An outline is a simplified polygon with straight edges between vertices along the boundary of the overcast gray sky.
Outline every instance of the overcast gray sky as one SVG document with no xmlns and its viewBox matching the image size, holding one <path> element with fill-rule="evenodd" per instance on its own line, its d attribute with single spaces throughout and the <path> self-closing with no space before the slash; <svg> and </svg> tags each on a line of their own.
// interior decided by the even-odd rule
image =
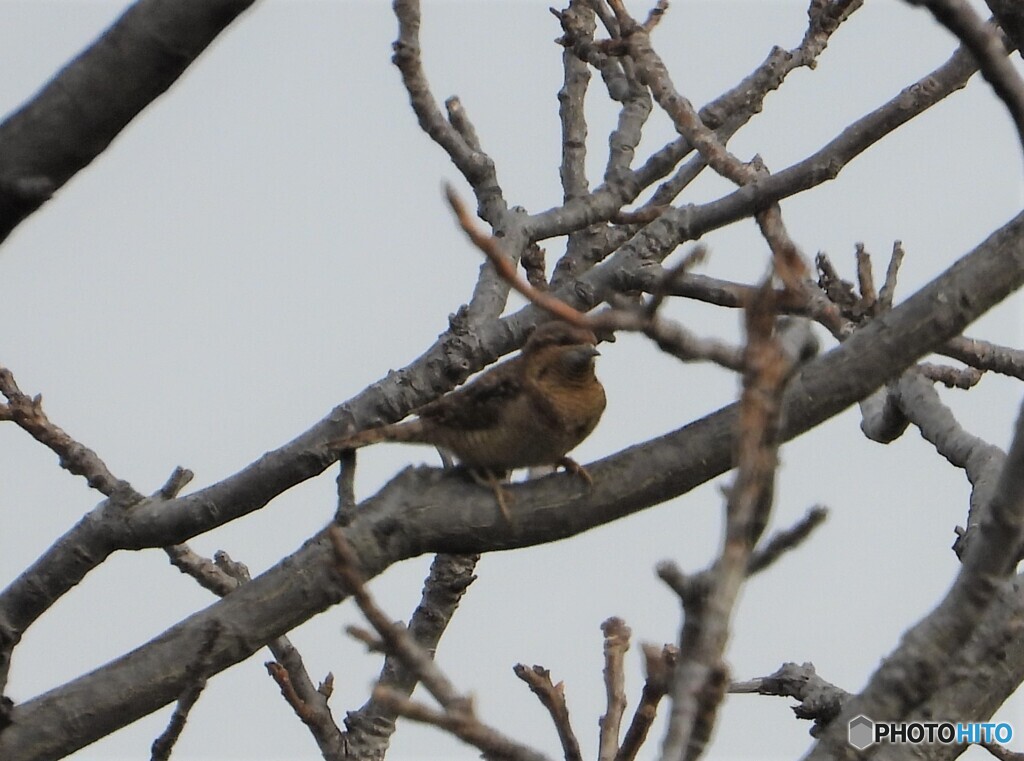
<svg viewBox="0 0 1024 761">
<path fill-rule="evenodd" d="M 28 393 L 43 393 L 48 415 L 143 492 L 158 488 L 176 464 L 196 471 L 195 489 L 219 480 L 307 428 L 337 404 L 424 351 L 471 292 L 480 257 L 455 228 L 439 190 L 444 179 L 470 192 L 444 154 L 420 131 L 390 59 L 397 28 L 388 3 L 264 0 L 232 26 L 173 88 L 0 248 L 0 359 Z M 824 678 L 855 692 L 909 625 L 934 605 L 957 571 L 952 526 L 965 521 L 969 485 L 912 431 L 888 448 L 864 440 L 853 410 L 785 447 L 773 527 L 789 526 L 812 504 L 828 504 L 832 516 L 813 540 L 746 588 L 728 657 L 736 679 L 771 674 L 783 661 L 813 661 Z M 679 605 L 652 570 L 665 557 L 698 570 L 717 550 L 724 478 L 669 503 L 571 540 L 482 558 L 475 582 L 442 642 L 437 658 L 460 688 L 475 693 L 480 717 L 557 758 L 558 740 L 540 704 L 511 673 L 513 663 L 542 664 L 564 683 L 585 755 L 594 753 L 603 697 L 600 621 L 615 614 L 635 632 L 627 684 L 634 707 L 642 680 L 638 642 L 677 640 Z M 1009 119 L 984 82 L 978 79 L 856 160 L 831 184 L 781 204 L 790 233 L 808 256 L 822 249 L 850 276 L 855 242 L 864 242 L 882 270 L 895 238 L 908 250 L 898 296 L 907 296 L 1020 209 L 1022 160 Z M 425 2 L 422 38 L 425 65 L 437 98 L 458 94 L 493 159 L 509 203 L 537 211 L 558 204 L 560 31 L 545 2 Z M 838 32 L 814 72 L 798 71 L 729 146 L 743 159 L 759 152 L 772 170 L 799 160 L 947 58 L 956 44 L 926 13 L 892 0 L 874 0 Z M 15 653 L 9 693 L 26 700 L 137 646 L 213 599 L 154 550 L 113 556 L 33 626 Z M 674 4 L 653 37 L 680 90 L 699 106 L 750 72 L 775 44 L 791 49 L 804 33 L 806 2 L 687 1 Z M 734 399 L 738 382 L 720 369 L 678 364 L 638 337 L 622 336 L 598 360 L 610 405 L 596 433 L 576 451 L 582 463 L 685 424 Z M 266 650 L 209 682 L 173 758 L 318 759 L 316 747 L 263 670 Z M 0 583 L 6 584 L 99 500 L 83 481 L 58 469 L 54 455 L 9 424 L 0 428 Z M 121 13 L 126 2 L 0 2 L 0 110 L 10 112 Z M 193 541 L 204 555 L 222 548 L 259 574 L 325 524 L 334 511 L 333 469 L 246 518 Z M 736 695 L 726 700 L 710 759 L 795 758 L 811 741 L 784 699 Z M 380 663 L 341 632 L 360 616 L 346 603 L 293 633 L 314 679 L 335 672 L 335 716 L 360 706 Z M 944 393 L 970 431 L 1004 448 L 1021 394 L 1012 381 L 990 375 L 971 393 Z M 708 235 L 708 274 L 753 281 L 766 269 L 766 246 L 751 222 Z M 78 759 L 142 759 L 170 716 L 170 706 L 74 756 Z M 437 461 L 431 449 L 381 445 L 360 454 L 357 493 L 369 496 L 405 464 Z M 391 616 L 406 619 L 416 604 L 429 557 L 392 568 L 370 586 Z M 476 758 L 475 751 L 433 729 L 403 725 L 393 739 L 393 759 Z M 684 302 L 669 311 L 701 334 L 737 338 L 739 315 Z M 596 78 L 590 103 L 590 177 L 600 178 L 613 117 Z M 986 316 L 968 334 L 1020 347 L 1020 301 L 1014 299 Z M 673 133 L 661 114 L 652 119 L 643 144 L 650 151 Z M 697 184 L 685 200 L 707 200 L 726 187 L 712 178 Z M 1016 697 L 998 714 L 1024 734 Z M 560 241 L 551 241 L 547 261 L 558 258 Z"/>
</svg>

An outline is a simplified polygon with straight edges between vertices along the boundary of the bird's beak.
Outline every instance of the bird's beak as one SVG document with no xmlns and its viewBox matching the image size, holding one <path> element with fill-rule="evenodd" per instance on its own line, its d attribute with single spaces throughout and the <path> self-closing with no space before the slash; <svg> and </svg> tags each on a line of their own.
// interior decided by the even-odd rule
<svg viewBox="0 0 1024 761">
<path fill-rule="evenodd" d="M 601 353 L 597 349 L 597 348 L 593 346 L 588 346 L 588 352 L 589 356 L 601 356 Z"/>
</svg>

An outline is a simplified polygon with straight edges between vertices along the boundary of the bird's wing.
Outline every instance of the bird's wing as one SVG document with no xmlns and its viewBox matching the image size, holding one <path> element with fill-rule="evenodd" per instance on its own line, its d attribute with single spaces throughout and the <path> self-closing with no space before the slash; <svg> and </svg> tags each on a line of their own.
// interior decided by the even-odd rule
<svg viewBox="0 0 1024 761">
<path fill-rule="evenodd" d="M 467 385 L 418 409 L 414 412 L 423 420 L 437 425 L 465 430 L 476 430 L 485 429 L 499 424 L 508 403 L 524 392 L 519 367 L 520 357 L 516 357 L 485 373 Z"/>
</svg>

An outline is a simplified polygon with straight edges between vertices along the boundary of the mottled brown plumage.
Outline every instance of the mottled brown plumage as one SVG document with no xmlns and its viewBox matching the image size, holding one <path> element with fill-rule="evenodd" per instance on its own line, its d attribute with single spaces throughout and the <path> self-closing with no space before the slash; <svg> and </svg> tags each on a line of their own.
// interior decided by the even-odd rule
<svg viewBox="0 0 1024 761">
<path fill-rule="evenodd" d="M 429 443 L 453 454 L 462 465 L 493 477 L 517 468 L 561 464 L 577 472 L 581 469 L 565 455 L 592 432 L 606 407 L 605 392 L 594 372 L 596 338 L 593 333 L 557 320 L 537 327 L 519 355 L 488 370 L 472 382 L 415 411 L 416 419 L 371 429 L 331 443 L 333 449 L 353 449 L 382 441 Z"/>
</svg>

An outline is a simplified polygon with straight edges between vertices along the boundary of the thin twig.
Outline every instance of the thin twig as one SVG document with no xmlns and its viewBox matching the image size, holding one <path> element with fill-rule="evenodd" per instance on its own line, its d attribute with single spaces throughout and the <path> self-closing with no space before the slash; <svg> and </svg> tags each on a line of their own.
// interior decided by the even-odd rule
<svg viewBox="0 0 1024 761">
<path fill-rule="evenodd" d="M 462 229 L 474 244 L 488 259 L 502 278 L 518 292 L 532 302 L 545 309 L 555 316 L 578 327 L 590 327 L 585 315 L 556 297 L 545 291 L 539 290 L 519 276 L 513 264 L 503 255 L 498 238 L 483 232 L 478 228 L 468 210 L 459 197 L 452 185 L 446 183 L 444 187 L 446 197 Z"/>
<path fill-rule="evenodd" d="M 415 640 L 429 655 L 435 652 L 441 637 L 452 618 L 464 594 L 476 578 L 474 571 L 480 555 L 466 555 L 439 554 L 433 560 L 423 588 L 420 602 L 410 617 L 408 630 Z M 395 715 L 382 707 L 371 696 L 359 710 L 347 712 L 345 719 L 347 747 L 353 758 L 374 758 L 387 749 L 390 737 L 396 729 Z M 393 654 L 386 654 L 377 682 L 378 686 L 386 687 L 406 695 L 411 695 L 418 681 L 416 674 Z"/>
<path fill-rule="evenodd" d="M 168 724 L 163 733 L 151 745 L 151 761 L 167 761 L 187 722 L 188 715 L 198 700 L 206 685 L 206 680 L 201 680 L 185 690 L 179 698 Z"/>
<path fill-rule="evenodd" d="M 973 367 L 959 368 L 926 362 L 918 363 L 917 368 L 924 376 L 933 381 L 941 383 L 948 388 L 955 388 L 965 390 L 972 388 L 980 381 L 984 372 Z"/>
<path fill-rule="evenodd" d="M 812 508 L 794 525 L 775 534 L 752 552 L 748 562 L 747 573 L 752 576 L 766 569 L 787 552 L 799 546 L 819 526 L 823 523 L 828 516 L 828 509 L 819 505 Z"/>
<path fill-rule="evenodd" d="M 334 520 L 339 525 L 345 525 L 353 516 L 356 504 L 355 489 L 356 449 L 343 449 L 339 458 L 339 472 L 336 480 L 337 498 L 337 507 Z"/>
<path fill-rule="evenodd" d="M 350 591 L 363 614 L 380 636 L 387 651 L 394 653 L 413 671 L 423 685 L 446 710 L 468 710 L 471 702 L 459 693 L 433 660 L 413 639 L 405 628 L 394 623 L 376 604 L 367 592 L 357 556 L 338 527 L 331 526 L 328 533 L 334 550 L 336 570 Z"/>
<path fill-rule="evenodd" d="M 582 761 L 582 756 L 578 740 L 572 727 L 566 702 L 563 683 L 553 684 L 548 669 L 535 665 L 531 669 L 523 664 L 516 664 L 513 668 L 515 675 L 527 684 L 549 713 L 557 731 L 563 751 L 565 761 Z"/>
<path fill-rule="evenodd" d="M 614 761 L 619 749 L 619 731 L 626 706 L 624 664 L 624 657 L 630 645 L 631 630 L 621 618 L 611 617 L 602 623 L 601 627 L 604 634 L 604 677 L 607 706 L 605 714 L 599 719 L 600 730 L 598 756 L 599 761 Z"/>
<path fill-rule="evenodd" d="M 396 715 L 435 726 L 449 732 L 465 742 L 477 748 L 483 753 L 483 757 L 492 761 L 550 761 L 546 756 L 506 736 L 479 721 L 471 712 L 464 709 L 455 709 L 440 711 L 415 701 L 396 691 L 378 686 L 374 692 L 374 699 Z"/>
<path fill-rule="evenodd" d="M 169 722 L 163 733 L 151 744 L 151 761 L 167 761 L 186 724 L 188 716 L 206 686 L 205 673 L 208 667 L 207 661 L 221 633 L 222 626 L 214 620 L 204 633 L 203 641 L 189 668 L 192 675 L 192 680 L 179 697 Z"/>
<path fill-rule="evenodd" d="M 495 229 L 503 229 L 510 249 L 518 256 L 533 241 L 527 240 L 522 222 L 524 214 L 510 211 L 497 177 L 494 161 L 482 150 L 480 141 L 467 113 L 456 97 L 447 100 L 447 116 L 441 111 L 434 97 L 422 63 L 419 32 L 421 21 L 420 0 L 394 0 L 393 9 L 399 28 L 397 40 L 393 44 L 393 62 L 399 70 L 412 107 L 424 132 L 444 150 L 471 186 L 478 201 L 480 216 Z M 486 267 L 481 270 L 464 315 L 471 325 L 480 325 L 495 320 L 506 307 L 509 286 L 490 268 Z"/>
<path fill-rule="evenodd" d="M 875 288 L 873 270 L 870 254 L 866 250 L 863 243 L 857 243 L 856 248 L 857 273 L 861 302 L 865 312 L 873 315 L 877 308 L 878 294 Z"/>
<path fill-rule="evenodd" d="M 335 569 L 352 595 L 363 614 L 380 636 L 379 640 L 368 633 L 355 627 L 348 627 L 348 631 L 375 649 L 379 648 L 401 660 L 445 710 L 438 711 L 412 701 L 402 692 L 380 684 L 374 689 L 372 698 L 379 707 L 391 714 L 433 724 L 450 732 L 484 752 L 486 758 L 515 759 L 519 761 L 544 761 L 545 757 L 533 750 L 502 735 L 476 718 L 471 699 L 459 693 L 426 651 L 415 641 L 406 628 L 395 623 L 378 607 L 365 587 L 357 556 L 338 526 L 330 526 L 328 533 L 334 552 Z"/>
<path fill-rule="evenodd" d="M 1015 752 L 998 743 L 992 742 L 986 742 L 982 743 L 976 743 L 987 750 L 993 756 L 1000 761 L 1024 761 L 1024 753 Z"/>
<path fill-rule="evenodd" d="M 325 757 L 336 757 L 336 751 L 343 746 L 342 732 L 334 720 L 327 702 L 333 689 L 333 675 L 329 673 L 319 686 L 314 686 L 306 669 L 301 655 L 288 638 L 282 635 L 267 644 L 276 661 L 264 664 L 280 688 L 282 695 L 302 722 L 307 726 Z M 251 580 L 249 571 L 244 563 L 234 561 L 225 551 L 217 551 L 212 561 L 196 553 L 185 543 L 164 548 L 174 566 L 193 578 L 202 586 L 217 595 L 223 597 Z"/>
<path fill-rule="evenodd" d="M 982 371 L 990 371 L 1024 380 L 1024 351 L 1009 347 L 997 345 L 983 340 L 960 336 L 949 341 L 936 349 L 936 352 L 955 359 Z"/>
<path fill-rule="evenodd" d="M 450 96 L 445 103 L 449 123 L 453 126 L 471 149 L 475 151 L 481 151 L 481 145 L 475 129 L 462 105 L 461 100 L 456 96 Z"/>
<path fill-rule="evenodd" d="M 0 393 L 9 401 L 4 405 L 0 405 L 0 420 L 11 420 L 42 444 L 58 455 L 60 466 L 71 473 L 84 477 L 89 485 L 106 496 L 113 498 L 115 494 L 127 505 L 143 501 L 143 496 L 134 490 L 129 483 L 114 476 L 97 453 L 74 439 L 62 429 L 50 421 L 42 407 L 42 395 L 31 397 L 21 391 L 16 382 L 12 372 L 6 367 L 0 367 Z"/>
<path fill-rule="evenodd" d="M 593 330 L 599 334 L 608 331 L 624 330 L 644 333 L 663 350 L 684 361 L 709 360 L 729 369 L 738 370 L 742 369 L 742 356 L 740 351 L 720 341 L 700 338 L 676 322 L 648 315 L 646 310 L 612 309 L 592 317 L 579 311 L 550 293 L 534 287 L 520 277 L 512 264 L 501 252 L 501 245 L 496 237 L 482 232 L 475 224 L 469 212 L 450 185 L 445 185 L 446 196 L 463 230 L 474 244 L 492 263 L 500 275 L 519 293 L 554 316 L 576 326 Z"/>
<path fill-rule="evenodd" d="M 173 566 L 199 583 L 199 585 L 218 596 L 222 597 L 228 594 L 239 586 L 239 581 L 227 574 L 214 562 L 194 552 L 187 543 L 176 544 L 163 548 Z"/>
<path fill-rule="evenodd" d="M 194 473 L 190 470 L 177 465 L 168 478 L 164 485 L 160 488 L 155 496 L 165 499 L 172 499 L 178 496 L 183 489 L 191 482 L 194 477 Z"/>
<path fill-rule="evenodd" d="M 677 647 L 667 644 L 661 647 L 646 643 L 642 645 L 645 660 L 646 678 L 639 703 L 614 761 L 634 761 L 647 737 L 657 713 L 658 705 L 668 692 L 679 651 Z"/>
<path fill-rule="evenodd" d="M 885 281 L 879 293 L 878 301 L 879 303 L 879 311 L 889 311 L 892 307 L 898 278 L 899 270 L 905 255 L 901 240 L 894 241 L 892 252 L 886 273 Z"/>
</svg>

